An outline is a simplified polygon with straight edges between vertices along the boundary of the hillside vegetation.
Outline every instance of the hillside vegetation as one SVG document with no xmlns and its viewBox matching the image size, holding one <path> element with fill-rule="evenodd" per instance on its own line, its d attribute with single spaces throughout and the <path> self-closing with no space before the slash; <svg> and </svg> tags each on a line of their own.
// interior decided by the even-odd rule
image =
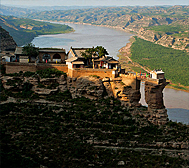
<svg viewBox="0 0 189 168">
<path fill-rule="evenodd" d="M 189 86 L 189 54 L 186 52 L 178 50 L 174 50 L 174 49 L 161 46 L 144 40 L 139 38 L 135 37 L 135 42 L 132 44 L 131 49 L 131 59 L 135 62 L 137 62 L 143 66 L 148 66 L 151 70 L 156 69 L 162 68 L 165 73 L 167 79 L 169 79 L 174 83 L 178 83 L 182 84 L 186 86 Z"/>
<path fill-rule="evenodd" d="M 10 34 L 19 46 L 22 45 L 26 44 L 32 41 L 34 37 L 38 36 L 39 35 L 52 34 L 67 33 L 72 31 L 74 30 L 70 27 L 66 25 L 57 24 L 53 24 L 44 22 L 36 21 L 30 19 L 22 18 L 18 18 L 11 16 L 4 16 L 0 15 L 0 23 L 2 27 L 3 28 L 10 33 Z"/>
</svg>

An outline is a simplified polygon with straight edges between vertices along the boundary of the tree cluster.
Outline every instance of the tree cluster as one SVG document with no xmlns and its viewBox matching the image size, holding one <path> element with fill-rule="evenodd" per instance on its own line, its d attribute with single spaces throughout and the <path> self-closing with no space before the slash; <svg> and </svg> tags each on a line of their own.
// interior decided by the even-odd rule
<svg viewBox="0 0 189 168">
<path fill-rule="evenodd" d="M 28 55 L 31 60 L 31 57 L 35 57 L 36 58 L 37 57 L 39 53 L 39 49 L 35 47 L 35 45 L 31 43 L 29 43 L 23 47 L 22 52 L 22 53 L 27 55 L 27 57 Z"/>
<path fill-rule="evenodd" d="M 108 55 L 108 54 L 107 50 L 103 47 L 102 46 L 99 46 L 95 47 L 86 49 L 86 51 L 84 52 L 82 52 L 82 56 L 86 59 L 92 59 L 92 56 L 98 56 L 100 58 L 106 55 Z"/>
</svg>

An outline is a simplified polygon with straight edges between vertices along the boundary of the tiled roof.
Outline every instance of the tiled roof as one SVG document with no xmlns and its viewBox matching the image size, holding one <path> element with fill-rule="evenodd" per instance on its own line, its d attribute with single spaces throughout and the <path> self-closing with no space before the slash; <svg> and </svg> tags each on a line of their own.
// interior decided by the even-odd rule
<svg viewBox="0 0 189 168">
<path fill-rule="evenodd" d="M 9 57 L 14 56 L 14 53 L 7 52 L 7 54 L 5 51 L 4 53 L 0 53 L 1 58 L 2 57 L 6 56 Z"/>
<path fill-rule="evenodd" d="M 72 57 L 68 59 L 67 58 L 66 62 L 72 62 L 77 60 L 79 58 L 75 57 Z"/>
<path fill-rule="evenodd" d="M 16 47 L 15 52 L 15 54 L 22 54 L 22 49 L 24 48 L 20 47 Z"/>
<path fill-rule="evenodd" d="M 98 59 L 94 60 L 95 62 L 100 61 L 102 61 L 112 63 L 120 63 L 118 61 L 113 58 L 109 56 L 104 56 Z"/>
<path fill-rule="evenodd" d="M 72 50 L 74 55 L 74 57 L 83 58 L 82 53 L 83 52 L 84 52 L 88 49 L 90 48 L 72 48 L 69 50 Z M 93 56 L 93 58 L 96 57 L 98 56 Z"/>
<path fill-rule="evenodd" d="M 82 52 L 84 52 L 88 49 L 90 48 L 71 48 L 73 52 L 75 57 L 82 57 L 83 59 Z"/>
</svg>

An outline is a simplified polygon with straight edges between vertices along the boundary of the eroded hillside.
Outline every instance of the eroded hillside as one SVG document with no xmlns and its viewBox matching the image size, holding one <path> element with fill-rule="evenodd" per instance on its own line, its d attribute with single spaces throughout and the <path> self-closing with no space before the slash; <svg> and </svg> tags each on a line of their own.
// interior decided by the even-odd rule
<svg viewBox="0 0 189 168">
<path fill-rule="evenodd" d="M 1 132 L 1 149 L 2 167 L 20 167 L 24 166 L 33 167 L 41 167 L 45 166 L 50 167 L 97 167 L 101 166 L 106 167 L 115 167 L 119 166 L 134 167 L 146 167 L 146 165 L 154 167 L 186 167 L 188 163 L 189 152 L 188 151 L 189 146 L 188 142 L 189 134 L 189 130 L 188 126 L 169 121 L 165 125 L 157 126 L 147 121 L 146 116 L 140 114 L 146 111 L 146 107 L 141 107 L 135 108 L 122 106 L 121 102 L 111 96 L 110 92 L 104 93 L 102 82 L 99 78 L 93 76 L 80 78 L 67 78 L 63 72 L 47 70 L 49 71 L 40 71 L 36 74 L 30 72 L 11 74 L 2 77 L 1 90 L 1 116 L 0 120 Z"/>
<path fill-rule="evenodd" d="M 82 9 L 62 11 L 61 10 L 57 11 L 45 11 L 31 15 L 24 15 L 27 17 L 34 19 L 38 19 L 60 21 L 68 22 L 85 23 L 95 25 L 110 26 L 133 32 L 138 33 L 140 37 L 144 38 L 147 40 L 156 42 L 161 45 L 168 47 L 171 47 L 175 49 L 186 50 L 188 51 L 189 37 L 188 31 L 189 29 L 188 24 L 189 10 L 189 6 L 179 6 L 163 7 L 158 6 L 154 7 L 112 7 L 100 8 Z"/>
</svg>

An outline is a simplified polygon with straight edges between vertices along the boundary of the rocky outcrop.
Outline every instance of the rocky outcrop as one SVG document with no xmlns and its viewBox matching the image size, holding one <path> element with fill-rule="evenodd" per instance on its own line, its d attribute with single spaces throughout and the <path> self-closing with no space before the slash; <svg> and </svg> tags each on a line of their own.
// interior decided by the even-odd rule
<svg viewBox="0 0 189 168">
<path fill-rule="evenodd" d="M 108 94 L 104 96 L 112 97 L 114 96 L 113 93 L 112 86 L 111 88 L 110 78 L 103 78 L 102 81 L 105 89 L 105 93 Z"/>
<path fill-rule="evenodd" d="M 143 39 L 148 41 L 155 42 L 162 37 L 161 36 L 161 35 L 152 31 L 153 30 L 146 30 L 143 28 L 141 28 L 138 33 L 138 37 L 142 38 Z"/>
<path fill-rule="evenodd" d="M 178 38 L 178 37 L 176 38 L 172 36 L 166 34 L 162 37 L 157 41 L 156 40 L 156 44 L 157 44 L 167 47 L 171 47 L 175 49 L 182 50 L 184 50 L 189 51 L 189 46 L 188 48 L 189 44 L 189 38 Z"/>
<path fill-rule="evenodd" d="M 163 101 L 163 94 L 162 92 L 165 87 L 168 83 L 167 84 L 164 80 L 164 82 L 158 85 L 156 85 L 152 83 L 148 82 L 150 81 L 145 81 L 145 98 L 146 102 L 148 105 L 148 110 L 155 109 L 164 109 L 165 107 Z"/>
<path fill-rule="evenodd" d="M 189 38 L 185 37 L 181 38 L 172 36 L 173 35 L 169 35 L 165 33 L 163 33 L 159 34 L 159 33 L 152 30 L 148 30 L 144 28 L 140 28 L 140 30 L 138 32 L 138 37 L 142 38 L 143 39 L 148 41 L 155 42 L 155 43 L 166 47 L 170 47 L 174 49 L 183 50 L 185 50 L 189 52 Z"/>
<path fill-rule="evenodd" d="M 13 50 L 14 51 L 17 45 L 16 43 L 6 30 L 4 30 L 0 25 L 0 51 L 6 51 L 11 50 L 11 51 Z"/>
<path fill-rule="evenodd" d="M 101 79 L 99 79 L 95 77 L 89 76 L 85 76 L 87 77 L 72 78 L 74 79 L 70 78 L 67 79 L 67 83 L 68 89 L 72 95 L 72 98 L 82 97 L 83 96 L 90 99 L 98 99 L 103 97 L 104 89 L 104 87 L 102 83 Z"/>
<path fill-rule="evenodd" d="M 145 83 L 145 98 L 146 102 L 148 105 L 148 112 L 147 112 L 143 114 L 148 120 L 154 124 L 159 125 L 165 124 L 167 121 L 167 116 L 168 118 L 167 111 L 165 108 L 163 100 L 163 90 L 168 83 L 164 80 L 163 83 L 159 84 L 160 85 L 155 85 L 147 81 Z"/>
<path fill-rule="evenodd" d="M 170 24 L 175 21 L 179 19 L 175 18 L 170 18 L 158 16 L 150 17 L 152 16 L 146 16 L 138 15 L 137 17 L 137 14 L 134 18 L 134 16 L 130 17 L 133 19 L 128 20 L 127 24 L 124 27 L 124 29 L 136 32 L 139 32 L 141 28 L 155 26 L 162 25 L 166 25 Z"/>
<path fill-rule="evenodd" d="M 63 93 L 69 90 L 72 98 L 85 97 L 94 100 L 105 98 L 113 97 L 121 102 L 122 106 L 124 106 L 128 108 L 132 108 L 137 109 L 137 107 L 141 107 L 141 104 L 139 103 L 141 96 L 139 84 L 135 78 L 131 78 L 130 76 L 126 76 L 113 79 L 109 78 L 105 78 L 101 79 L 97 77 L 89 76 L 75 78 L 65 77 L 63 74 L 59 77 L 45 78 L 41 78 L 36 73 L 33 77 L 13 76 L 14 77 L 8 76 L 2 76 L 1 78 L 3 87 L 8 91 L 15 93 L 26 91 L 30 90 L 37 94 L 39 98 L 46 98 L 49 96 L 56 94 L 60 92 Z M 145 98 L 148 105 L 148 110 L 143 111 L 143 110 L 138 113 L 133 115 L 138 114 L 145 117 L 149 121 L 157 125 L 165 124 L 167 121 L 167 112 L 164 106 L 163 101 L 163 94 L 162 92 L 167 83 L 165 81 L 158 85 L 153 84 L 147 81 L 146 80 L 145 94 Z"/>
</svg>

